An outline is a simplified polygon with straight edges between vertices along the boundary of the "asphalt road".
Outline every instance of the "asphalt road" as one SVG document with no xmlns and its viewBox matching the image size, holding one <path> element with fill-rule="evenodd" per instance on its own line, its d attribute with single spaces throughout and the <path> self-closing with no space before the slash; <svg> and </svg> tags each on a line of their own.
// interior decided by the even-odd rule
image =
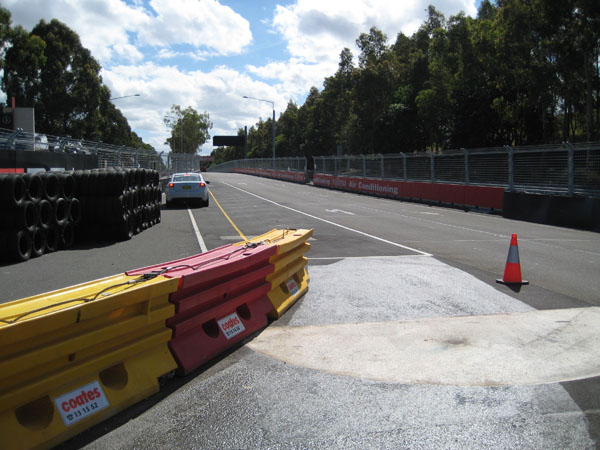
<svg viewBox="0 0 600 450">
<path fill-rule="evenodd" d="M 591 448 L 600 440 L 600 385 L 595 306 L 600 306 L 600 234 L 509 220 L 493 215 L 376 198 L 242 175 L 210 173 L 211 205 L 207 208 L 162 210 L 162 223 L 123 243 L 87 243 L 24 263 L 0 266 L 0 303 L 201 252 L 199 240 L 210 249 L 276 228 L 315 228 L 309 255 L 310 291 L 291 311 L 248 344 L 184 378 L 172 380 L 160 393 L 66 443 L 63 448 L 194 448 Z M 494 282 L 502 276 L 512 232 L 517 234 L 523 277 L 531 282 L 517 292 Z M 478 325 L 464 325 L 463 317 L 477 318 Z M 552 328 L 555 323 L 569 323 L 568 330 Z M 190 213 L 202 237 L 194 234 Z M 547 342 L 561 344 L 559 352 Z"/>
</svg>

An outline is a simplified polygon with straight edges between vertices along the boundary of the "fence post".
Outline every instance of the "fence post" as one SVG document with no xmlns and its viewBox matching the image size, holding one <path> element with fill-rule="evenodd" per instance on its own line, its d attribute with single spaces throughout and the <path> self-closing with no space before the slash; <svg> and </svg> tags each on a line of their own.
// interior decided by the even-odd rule
<svg viewBox="0 0 600 450">
<path fill-rule="evenodd" d="M 379 154 L 380 160 L 380 175 L 381 179 L 383 179 L 385 178 L 384 165 L 384 158 L 382 154 L 381 153 Z"/>
<path fill-rule="evenodd" d="M 366 160 L 365 155 L 361 154 L 362 162 L 362 166 L 363 178 L 366 178 Z"/>
<path fill-rule="evenodd" d="M 563 144 L 566 146 L 568 153 L 568 194 L 572 196 L 574 195 L 575 188 L 574 171 L 575 173 L 574 166 L 574 147 L 568 141 Z"/>
<path fill-rule="evenodd" d="M 469 154 L 465 148 L 463 148 L 459 149 L 463 152 L 464 160 L 465 179 L 464 181 L 466 185 L 470 185 L 469 165 Z"/>
<path fill-rule="evenodd" d="M 435 182 L 435 156 L 433 152 L 434 151 L 428 151 L 428 152 L 430 156 L 430 180 L 432 183 Z"/>
<path fill-rule="evenodd" d="M 404 152 L 400 152 L 401 157 L 402 155 L 403 163 L 403 177 L 404 181 L 406 181 L 408 180 L 407 173 L 407 163 L 406 165 L 407 159 L 406 155 Z"/>
<path fill-rule="evenodd" d="M 503 146 L 508 152 L 508 166 L 509 178 L 508 182 L 509 186 L 508 189 L 511 193 L 514 189 L 514 152 L 513 148 L 507 145 Z"/>
</svg>

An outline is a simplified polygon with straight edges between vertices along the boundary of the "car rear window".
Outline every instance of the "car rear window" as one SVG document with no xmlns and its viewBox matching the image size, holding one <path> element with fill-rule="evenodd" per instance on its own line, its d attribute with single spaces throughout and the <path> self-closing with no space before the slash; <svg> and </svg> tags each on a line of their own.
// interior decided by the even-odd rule
<svg viewBox="0 0 600 450">
<path fill-rule="evenodd" d="M 201 176 L 197 175 L 186 175 L 188 176 L 181 175 L 177 175 L 173 177 L 173 181 L 176 182 L 198 182 L 202 180 Z"/>
</svg>

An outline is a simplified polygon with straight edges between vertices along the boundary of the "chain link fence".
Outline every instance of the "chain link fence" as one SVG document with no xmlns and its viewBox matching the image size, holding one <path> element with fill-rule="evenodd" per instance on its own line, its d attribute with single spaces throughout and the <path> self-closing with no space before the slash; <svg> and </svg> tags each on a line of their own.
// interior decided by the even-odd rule
<svg viewBox="0 0 600 450">
<path fill-rule="evenodd" d="M 315 173 L 409 181 L 420 181 L 501 186 L 513 190 L 570 194 L 600 195 L 600 143 L 584 143 L 574 144 L 567 143 L 560 145 L 509 147 L 452 150 L 437 154 L 430 152 L 419 154 L 404 154 L 329 156 L 314 156 Z"/>
</svg>

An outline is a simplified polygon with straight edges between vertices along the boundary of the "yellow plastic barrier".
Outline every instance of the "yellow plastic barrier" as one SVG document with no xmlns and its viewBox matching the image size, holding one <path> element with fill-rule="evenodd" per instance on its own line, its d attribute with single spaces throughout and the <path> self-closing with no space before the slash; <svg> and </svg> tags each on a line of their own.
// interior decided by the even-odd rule
<svg viewBox="0 0 600 450">
<path fill-rule="evenodd" d="M 119 275 L 0 305 L 0 449 L 50 448 L 152 394 L 159 390 L 158 378 L 175 370 L 177 366 L 167 346 L 172 334 L 164 322 L 174 314 L 174 307 L 168 300 L 169 294 L 177 290 L 178 280 L 161 277 L 146 279 L 136 276 Z"/>
<path fill-rule="evenodd" d="M 268 245 L 277 245 L 277 253 L 270 258 L 269 262 L 274 265 L 274 272 L 267 276 L 266 280 L 271 283 L 271 289 L 268 294 L 269 298 L 275 309 L 270 314 L 270 318 L 279 319 L 308 289 L 309 276 L 306 267 L 308 260 L 304 255 L 310 249 L 310 245 L 307 241 L 312 235 L 313 229 L 288 229 L 282 230 L 274 229 L 262 235 L 235 245 L 242 245 L 248 242 L 255 243 L 262 243 Z"/>
</svg>

